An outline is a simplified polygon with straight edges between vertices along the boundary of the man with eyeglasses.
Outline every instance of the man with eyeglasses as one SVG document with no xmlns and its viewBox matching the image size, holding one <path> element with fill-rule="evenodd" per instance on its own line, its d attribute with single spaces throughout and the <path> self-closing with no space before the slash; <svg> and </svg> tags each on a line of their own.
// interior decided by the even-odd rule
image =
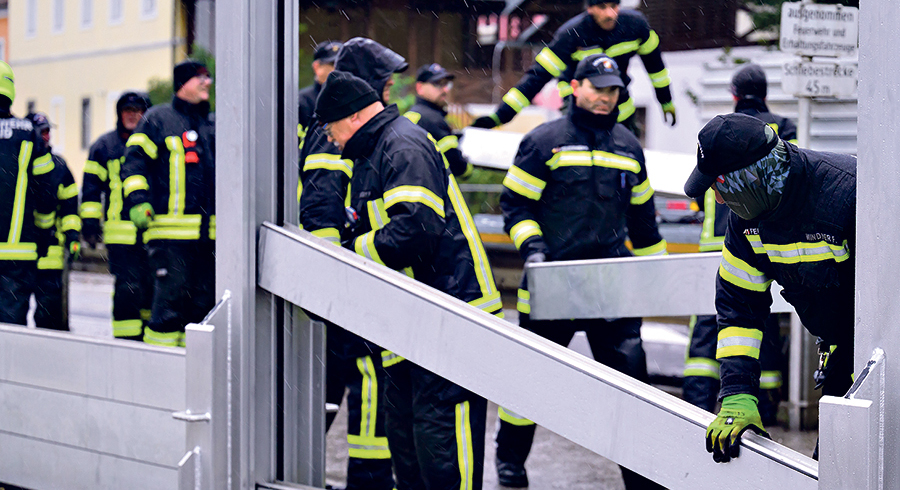
<svg viewBox="0 0 900 490">
<path fill-rule="evenodd" d="M 417 95 L 415 104 L 403 115 L 426 130 L 436 140 L 439 149 L 446 159 L 450 169 L 454 176 L 461 178 L 469 177 L 473 168 L 459 149 L 459 136 L 455 134 L 446 120 L 447 98 L 452 87 L 455 76 L 437 63 L 422 66 L 418 71 L 415 86 Z"/>
<path fill-rule="evenodd" d="M 206 66 L 200 62 L 188 60 L 174 66 L 173 79 L 175 94 L 171 103 L 150 108 L 128 139 L 121 174 L 125 207 L 131 220 L 142 233 L 149 250 L 150 267 L 155 280 L 150 321 L 143 334 L 144 342 L 162 346 L 184 346 L 184 330 L 188 323 L 201 321 L 214 305 L 215 271 L 215 125 L 208 101 L 212 80 Z"/>
</svg>

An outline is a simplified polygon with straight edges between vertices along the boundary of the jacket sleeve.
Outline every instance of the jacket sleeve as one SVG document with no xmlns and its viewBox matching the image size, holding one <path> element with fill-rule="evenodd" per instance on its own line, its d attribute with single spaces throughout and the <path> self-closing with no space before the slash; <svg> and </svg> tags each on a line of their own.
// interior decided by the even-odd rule
<svg viewBox="0 0 900 490">
<path fill-rule="evenodd" d="M 630 194 L 630 202 L 626 214 L 626 222 L 629 236 L 631 240 L 634 254 L 638 256 L 667 255 L 666 242 L 659 233 L 656 221 L 656 212 L 653 197 L 654 191 L 650 184 L 642 151 L 638 148 L 637 152 L 639 159 L 640 169 L 637 175 L 638 184 L 631 187 Z"/>
<path fill-rule="evenodd" d="M 56 195 L 58 203 L 58 221 L 60 224 L 59 231 L 65 235 L 65 241 L 66 245 L 78 241 L 82 226 L 81 220 L 78 214 L 78 190 L 77 185 L 72 174 L 63 158 L 55 155 L 56 165 L 60 167 L 62 179 L 56 190 Z"/>
<path fill-rule="evenodd" d="M 649 76 L 651 83 L 655 90 L 657 100 L 663 105 L 672 102 L 672 97 L 670 87 L 670 78 L 669 73 L 662 59 L 661 52 L 659 48 L 659 38 L 655 31 L 651 29 L 645 18 L 641 15 L 638 29 L 640 34 L 639 41 L 638 53 Z"/>
<path fill-rule="evenodd" d="M 302 164 L 300 179 L 299 202 L 300 226 L 315 235 L 339 245 L 346 220 L 345 202 L 348 185 L 352 174 L 352 161 L 340 158 L 340 150 L 331 143 L 319 144 L 325 139 L 319 134 L 320 128 L 312 128 L 300 156 Z"/>
<path fill-rule="evenodd" d="M 718 332 L 716 357 L 720 363 L 721 389 L 719 399 L 736 394 L 758 395 L 760 371 L 759 355 L 765 321 L 769 314 L 772 301 L 770 290 L 772 280 L 760 271 L 758 258 L 753 248 L 763 248 L 756 235 L 743 235 L 748 223 L 730 212 L 722 257 L 716 281 L 716 301 Z"/>
<path fill-rule="evenodd" d="M 33 193 L 35 206 L 34 213 L 34 222 L 38 230 L 38 245 L 48 246 L 53 238 L 57 204 L 56 193 L 57 182 L 54 175 L 55 163 L 40 135 L 34 132 L 32 142 L 31 159 L 31 172 L 33 179 L 33 189 L 29 186 Z"/>
<path fill-rule="evenodd" d="M 526 136 L 520 144 L 514 162 L 503 181 L 504 188 L 500 197 L 500 205 L 504 219 L 504 230 L 510 237 L 524 259 L 535 253 L 549 254 L 549 250 L 543 239 L 541 227 L 536 219 L 542 193 L 550 177 L 550 170 L 546 163 L 549 157 L 532 138 Z"/>
<path fill-rule="evenodd" d="M 91 147 L 85 164 L 82 185 L 80 215 L 85 229 L 99 234 L 101 221 L 103 217 L 103 208 L 102 199 L 105 194 L 108 200 L 109 188 L 109 178 L 106 165 L 107 159 L 106 152 L 102 141 L 98 140 Z"/>
<path fill-rule="evenodd" d="M 441 153 L 446 159 L 450 170 L 453 175 L 461 178 L 468 177 L 472 172 L 472 166 L 459 149 L 459 137 L 452 130 L 448 123 L 442 118 L 436 122 L 436 128 L 432 133 L 438 148 Z"/>
<path fill-rule="evenodd" d="M 383 225 L 355 238 L 352 244 L 356 252 L 398 271 L 412 265 L 415 257 L 433 257 L 446 227 L 447 179 L 442 163 L 438 163 L 439 155 L 436 149 L 432 150 L 405 149 L 391 154 L 388 163 L 383 169 L 383 205 L 376 200 L 367 202 L 366 214 L 372 222 L 380 219 Z"/>
<path fill-rule="evenodd" d="M 126 143 L 126 148 L 121 173 L 125 211 L 126 215 L 131 208 L 139 204 L 151 201 L 150 172 L 158 165 L 159 151 L 158 142 L 163 141 L 159 136 L 159 129 L 154 118 L 144 117 Z"/>
</svg>

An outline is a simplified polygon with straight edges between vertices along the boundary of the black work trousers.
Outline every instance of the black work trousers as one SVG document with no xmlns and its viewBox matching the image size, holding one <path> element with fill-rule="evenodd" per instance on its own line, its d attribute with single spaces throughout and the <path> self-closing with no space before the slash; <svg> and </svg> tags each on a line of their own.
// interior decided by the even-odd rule
<svg viewBox="0 0 900 490">
<path fill-rule="evenodd" d="M 143 341 L 144 324 L 149 320 L 153 291 L 153 278 L 151 271 L 147 247 L 142 242 L 134 245 L 116 244 L 107 245 L 110 271 L 115 278 L 112 311 L 113 336 L 116 338 Z"/>
<path fill-rule="evenodd" d="M 33 290 L 36 306 L 34 317 L 35 327 L 40 328 L 64 331 L 69 331 L 67 299 L 68 291 L 67 284 L 68 274 L 67 270 L 55 269 L 37 269 Z"/>
<path fill-rule="evenodd" d="M 27 325 L 27 314 L 29 307 L 29 300 L 36 275 L 36 261 L 0 260 L 0 323 Z"/>
<path fill-rule="evenodd" d="M 215 243 L 211 241 L 172 241 L 151 242 L 149 249 L 150 262 L 154 275 L 154 289 L 150 323 L 144 333 L 144 343 L 165 346 L 184 346 L 184 331 L 187 324 L 200 322 L 215 304 Z"/>
</svg>

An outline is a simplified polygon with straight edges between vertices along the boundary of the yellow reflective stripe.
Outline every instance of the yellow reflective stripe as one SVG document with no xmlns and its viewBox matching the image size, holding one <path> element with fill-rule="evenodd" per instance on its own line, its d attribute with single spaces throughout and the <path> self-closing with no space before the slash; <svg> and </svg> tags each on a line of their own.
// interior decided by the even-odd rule
<svg viewBox="0 0 900 490">
<path fill-rule="evenodd" d="M 658 72 L 650 74 L 649 75 L 651 83 L 655 88 L 662 88 L 670 85 L 670 78 L 668 70 L 664 68 L 664 69 Z"/>
<path fill-rule="evenodd" d="M 515 192 L 533 200 L 539 200 L 543 191 L 547 184 L 542 180 L 531 175 L 517 166 L 511 166 L 503 181 L 503 185 Z"/>
<path fill-rule="evenodd" d="M 418 124 L 421 118 L 421 114 L 417 112 L 411 111 L 406 112 L 402 115 L 405 117 L 415 124 Z"/>
<path fill-rule="evenodd" d="M 782 376 L 780 371 L 774 370 L 769 371 L 763 370 L 765 371 L 761 371 L 760 382 L 760 389 L 777 389 L 781 387 L 783 383 L 782 380 Z"/>
<path fill-rule="evenodd" d="M 33 173 L 35 176 L 44 174 L 48 173 L 54 169 L 55 165 L 52 159 L 51 154 L 48 153 L 34 160 L 34 164 Z"/>
<path fill-rule="evenodd" d="M 644 182 L 632 188 L 630 204 L 635 205 L 640 205 L 645 203 L 654 195 L 654 189 L 650 185 L 649 179 L 646 179 Z"/>
<path fill-rule="evenodd" d="M 500 291 L 497 291 L 487 296 L 484 296 L 478 299 L 467 302 L 473 306 L 489 313 L 493 313 L 498 309 L 502 309 L 502 303 Z"/>
<path fill-rule="evenodd" d="M 619 104 L 618 108 L 619 114 L 617 118 L 617 122 L 621 122 L 623 121 L 635 113 L 636 109 L 633 99 L 630 96 L 627 100 Z"/>
<path fill-rule="evenodd" d="M 634 255 L 639 256 L 649 256 L 668 255 L 667 250 L 667 243 L 664 239 L 654 245 L 648 247 L 640 248 L 635 248 L 633 251 Z"/>
<path fill-rule="evenodd" d="M 424 187 L 420 186 L 403 185 L 384 191 L 384 197 L 385 209 L 390 209 L 393 205 L 401 202 L 416 203 L 420 203 L 426 205 L 438 214 L 441 218 L 445 218 L 444 201 L 430 190 Z"/>
<path fill-rule="evenodd" d="M 48 247 L 48 251 L 46 256 L 38 258 L 37 265 L 37 269 L 42 270 L 62 270 L 64 262 L 63 261 L 64 256 L 63 247 L 57 245 Z"/>
<path fill-rule="evenodd" d="M 111 159 L 107 161 L 107 165 L 109 176 L 109 202 L 107 210 L 107 221 L 113 221 L 121 219 L 121 215 L 124 207 L 123 185 L 120 174 L 122 161 L 124 160 L 124 156 L 118 159 Z"/>
<path fill-rule="evenodd" d="M 335 244 L 340 244 L 340 234 L 337 228 L 323 228 L 311 232 L 313 235 L 326 240 Z"/>
<path fill-rule="evenodd" d="M 758 360 L 763 334 L 762 330 L 738 327 L 727 327 L 719 331 L 717 345 L 716 358 L 721 359 L 726 357 L 741 356 L 747 356 Z"/>
<path fill-rule="evenodd" d="M 150 228 L 157 227 L 199 227 L 203 218 L 199 215 L 183 215 L 161 214 L 159 215 L 155 215 L 150 225 Z"/>
<path fill-rule="evenodd" d="M 437 142 L 437 147 L 441 153 L 445 153 L 451 149 L 458 148 L 458 137 L 454 135 L 448 135 Z"/>
<path fill-rule="evenodd" d="M 474 462 L 471 420 L 471 410 L 469 401 L 465 401 L 457 404 L 455 408 L 456 422 L 456 432 L 457 456 L 461 479 L 459 490 L 472 490 L 474 483 L 473 479 L 474 469 Z"/>
<path fill-rule="evenodd" d="M 131 146 L 139 146 L 143 149 L 145 153 L 150 159 L 155 160 L 158 158 L 158 149 L 155 143 L 153 143 L 145 133 L 133 133 L 128 139 L 126 143 L 126 147 Z"/>
<path fill-rule="evenodd" d="M 33 213 L 35 226 L 41 229 L 50 229 L 53 225 L 56 219 L 56 215 L 55 211 L 48 214 L 44 214 L 34 211 Z"/>
<path fill-rule="evenodd" d="M 593 159 L 593 164 L 599 166 L 616 169 L 630 171 L 638 174 L 641 168 L 640 164 L 637 160 L 605 151 L 594 150 L 592 153 Z"/>
<path fill-rule="evenodd" d="M 133 175 L 124 180 L 123 185 L 122 185 L 124 192 L 125 197 L 129 196 L 132 192 L 139 190 L 149 190 L 149 185 L 145 177 L 141 175 Z"/>
<path fill-rule="evenodd" d="M 685 362 L 685 368 L 683 374 L 685 377 L 692 376 L 707 377 L 719 380 L 719 362 L 712 359 L 697 357 L 699 358 L 688 358 Z"/>
<path fill-rule="evenodd" d="M 462 193 L 459 188 L 455 177 L 451 174 L 448 178 L 448 196 L 460 226 L 461 230 L 466 238 L 473 261 L 473 265 L 482 295 L 489 298 L 497 291 L 491 268 L 481 238 Z"/>
<path fill-rule="evenodd" d="M 102 218 L 102 207 L 101 203 L 97 202 L 82 202 L 80 209 L 80 214 L 82 218 L 87 219 L 89 218 L 98 219 Z"/>
<path fill-rule="evenodd" d="M 799 144 L 799 140 L 795 138 L 787 141 L 792 144 L 797 145 Z"/>
<path fill-rule="evenodd" d="M 590 166 L 593 164 L 591 152 L 589 151 L 558 151 L 546 164 L 551 170 L 555 170 L 560 167 L 573 166 Z"/>
<path fill-rule="evenodd" d="M 184 240 L 196 240 L 200 238 L 200 228 L 202 217 L 199 215 L 178 215 L 166 214 L 164 215 L 156 215 L 150 223 L 149 229 L 144 234 L 144 242 L 161 239 Z"/>
<path fill-rule="evenodd" d="M 57 197 L 60 200 L 64 200 L 72 198 L 78 196 L 78 189 L 76 184 L 73 183 L 65 187 L 61 184 L 58 186 Z"/>
<path fill-rule="evenodd" d="M 358 370 L 361 375 L 361 393 L 360 420 L 359 435 L 364 437 L 371 438 L 375 436 L 377 421 L 377 412 L 379 388 L 374 365 L 371 355 L 357 358 L 356 362 Z"/>
<path fill-rule="evenodd" d="M 812 243 L 806 242 L 801 242 L 785 244 L 770 244 L 764 243 L 763 246 L 770 261 L 774 263 L 780 263 L 791 264 L 803 262 L 816 262 L 828 260 L 834 260 L 839 263 L 848 259 L 850 255 L 847 241 L 845 240 L 841 246 L 835 245 L 822 241 Z"/>
<path fill-rule="evenodd" d="M 28 166 L 31 160 L 31 155 L 33 147 L 33 143 L 24 140 L 21 144 L 19 154 L 17 180 L 15 190 L 12 213 L 10 220 L 10 225 L 7 242 L 11 244 L 19 242 L 21 235 L 25 217 L 25 208 L 26 196 L 28 185 Z"/>
<path fill-rule="evenodd" d="M 376 229 L 369 232 L 356 238 L 354 242 L 354 249 L 357 254 L 363 256 L 380 264 L 384 265 L 384 263 L 381 259 L 376 249 L 374 242 L 374 236 Z"/>
<path fill-rule="evenodd" d="M 518 289 L 517 311 L 524 314 L 530 314 L 531 310 L 530 299 L 530 292 L 526 290 L 522 289 Z"/>
<path fill-rule="evenodd" d="M 4 243 L 0 242 L 0 260 L 38 260 L 36 243 L 25 242 L 13 243 Z"/>
<path fill-rule="evenodd" d="M 571 56 L 573 60 L 579 61 L 591 55 L 596 54 L 603 54 L 604 50 L 601 48 L 594 48 L 592 49 L 588 49 L 584 50 L 580 49 L 574 52 Z"/>
<path fill-rule="evenodd" d="M 559 77 L 562 71 L 567 68 L 566 64 L 548 47 L 544 47 L 536 57 L 536 62 L 541 65 L 544 69 L 554 77 Z"/>
<path fill-rule="evenodd" d="M 383 460 L 390 459 L 390 454 L 387 437 L 368 437 L 360 436 L 348 433 L 347 438 L 349 449 L 349 457 L 359 459 L 374 459 Z"/>
<path fill-rule="evenodd" d="M 383 198 L 378 198 L 378 199 L 366 202 L 370 227 L 374 230 L 378 230 L 383 228 L 391 221 L 389 216 L 387 215 Z"/>
<path fill-rule="evenodd" d="M 641 45 L 639 40 L 635 40 L 622 42 L 611 46 L 605 50 L 606 55 L 612 58 L 618 57 L 631 52 L 638 51 Z"/>
<path fill-rule="evenodd" d="M 542 232 L 539 224 L 533 220 L 524 220 L 515 224 L 510 230 L 510 237 L 513 241 L 517 249 L 520 249 L 523 243 L 529 238 L 535 236 L 542 236 Z"/>
<path fill-rule="evenodd" d="M 216 215 L 211 215 L 210 218 L 209 226 L 208 235 L 211 240 L 215 240 L 216 238 Z"/>
<path fill-rule="evenodd" d="M 750 244 L 755 254 L 766 254 L 766 250 L 761 241 L 759 235 L 744 235 Z"/>
<path fill-rule="evenodd" d="M 351 160 L 347 159 L 341 159 L 340 155 L 324 153 L 309 154 L 304 162 L 303 171 L 322 169 L 332 171 L 340 171 L 352 178 L 352 169 L 353 165 Z"/>
<path fill-rule="evenodd" d="M 180 136 L 170 136 L 165 139 L 165 141 L 170 153 L 169 158 L 169 189 L 168 212 L 176 215 L 184 213 L 186 193 L 185 153 Z"/>
<path fill-rule="evenodd" d="M 502 421 L 518 426 L 528 426 L 535 425 L 533 422 L 512 411 L 501 406 L 498 406 L 498 416 Z"/>
<path fill-rule="evenodd" d="M 103 239 L 106 244 L 119 244 L 132 245 L 137 242 L 137 229 L 134 223 L 130 221 L 117 220 L 119 221 L 106 221 L 103 226 Z"/>
<path fill-rule="evenodd" d="M 502 97 L 502 101 L 508 105 L 517 113 L 519 112 L 529 105 L 530 105 L 530 101 L 517 88 L 513 88 Z"/>
<path fill-rule="evenodd" d="M 720 277 L 724 280 L 744 289 L 760 292 L 767 291 L 772 281 L 764 274 L 740 259 L 736 257 L 725 247 L 723 250 L 723 255 L 718 272 Z"/>
<path fill-rule="evenodd" d="M 386 368 L 395 365 L 404 360 L 405 358 L 385 349 L 382 353 L 382 367 Z"/>
<path fill-rule="evenodd" d="M 710 188 L 704 195 L 704 219 L 702 227 L 699 250 L 702 252 L 711 251 L 720 251 L 724 245 L 724 236 L 715 236 L 715 223 L 717 210 L 714 191 Z"/>
<path fill-rule="evenodd" d="M 107 170 L 102 167 L 97 161 L 87 160 L 84 167 L 84 173 L 96 175 L 101 181 L 106 181 L 108 175 Z"/>
<path fill-rule="evenodd" d="M 557 83 L 557 87 L 560 97 L 563 98 L 573 94 L 573 90 L 571 86 L 570 82 L 560 81 Z"/>
<path fill-rule="evenodd" d="M 143 332 L 143 323 L 141 319 L 133 319 L 129 320 L 112 320 L 113 337 L 132 337 L 141 335 Z"/>
<path fill-rule="evenodd" d="M 76 215 L 69 215 L 62 218 L 61 222 L 60 231 L 64 232 L 67 231 L 80 231 L 82 226 L 81 219 Z"/>
<path fill-rule="evenodd" d="M 169 332 L 165 333 L 161 332 L 157 332 L 147 327 L 144 332 L 143 341 L 148 344 L 153 345 L 169 347 L 177 347 L 181 339 L 181 332 Z"/>
<path fill-rule="evenodd" d="M 200 230 L 199 229 L 168 228 L 162 227 L 148 229 L 144 234 L 143 237 L 145 243 L 154 240 L 161 240 L 165 239 L 172 240 L 198 240 L 200 237 Z"/>
<path fill-rule="evenodd" d="M 654 30 L 650 30 L 648 38 L 644 43 L 642 43 L 638 49 L 638 55 L 645 55 L 649 54 L 658 47 L 659 43 L 659 38 L 657 34 Z"/>
</svg>

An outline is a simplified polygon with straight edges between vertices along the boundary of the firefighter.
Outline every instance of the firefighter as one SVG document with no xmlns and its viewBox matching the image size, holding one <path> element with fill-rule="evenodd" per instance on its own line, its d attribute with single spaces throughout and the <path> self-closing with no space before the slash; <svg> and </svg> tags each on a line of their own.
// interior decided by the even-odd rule
<svg viewBox="0 0 900 490">
<path fill-rule="evenodd" d="M 57 192 L 51 175 L 55 164 L 41 136 L 35 129 L 31 121 L 14 117 L 11 113 L 10 108 L 15 97 L 14 73 L 7 63 L 0 61 L 0 323 L 25 325 L 31 291 L 36 278 L 38 256 L 45 256 L 53 238 Z"/>
<path fill-rule="evenodd" d="M 349 201 L 354 219 L 344 235 L 346 247 L 373 261 L 404 272 L 417 280 L 490 313 L 500 313 L 501 303 L 481 241 L 462 196 L 434 140 L 428 133 L 400 115 L 395 104 L 385 108 L 375 90 L 358 77 L 340 71 L 340 59 L 338 69 L 330 75 L 318 99 L 316 112 L 329 139 L 342 149 L 342 157 L 353 162 Z M 478 490 L 482 487 L 486 400 L 463 388 L 386 350 L 382 361 L 388 375 L 385 389 L 387 437 L 399 488 L 419 488 L 434 489 L 467 488 Z"/>
<path fill-rule="evenodd" d="M 33 289 L 36 306 L 33 319 L 37 328 L 69 331 L 68 312 L 68 265 L 77 260 L 80 255 L 80 245 L 79 236 L 81 228 L 81 221 L 77 213 L 78 205 L 78 189 L 72 174 L 63 158 L 53 152 L 50 143 L 50 122 L 44 113 L 31 113 L 26 116 L 40 135 L 54 162 L 54 169 L 50 174 L 57 202 L 54 208 L 55 214 L 53 225 L 54 238 L 46 254 L 39 257 L 37 263 L 37 274 Z"/>
<path fill-rule="evenodd" d="M 856 159 L 852 156 L 801 149 L 777 136 L 775 130 L 757 118 L 738 113 L 715 117 L 699 132 L 698 163 L 685 185 L 686 195 L 699 198 L 712 186 L 717 202 L 728 204 L 729 212 L 722 259 L 715 284 L 718 328 L 717 359 L 720 364 L 720 411 L 706 431 L 706 446 L 716 462 L 726 462 L 738 455 L 741 434 L 748 429 L 766 435 L 757 406 L 760 381 L 760 345 L 763 327 L 771 305 L 770 286 L 773 279 L 783 286 L 782 296 L 793 306 L 806 329 L 820 338 L 820 366 L 815 378 L 823 387 L 823 395 L 842 396 L 851 387 L 853 367 L 856 173 Z"/>
<path fill-rule="evenodd" d="M 452 87 L 453 80 L 455 76 L 437 63 L 421 66 L 417 73 L 415 88 L 417 95 L 415 104 L 403 115 L 430 133 L 438 143 L 439 148 L 449 163 L 451 172 L 458 178 L 466 178 L 472 173 L 473 167 L 459 149 L 459 137 L 455 134 L 446 120 L 447 97 Z"/>
<path fill-rule="evenodd" d="M 116 104 L 117 123 L 115 129 L 99 137 L 90 148 L 83 177 L 81 211 L 84 241 L 93 249 L 102 241 L 109 255 L 109 268 L 115 279 L 113 298 L 112 322 L 113 336 L 117 338 L 143 341 L 144 325 L 149 321 L 153 282 L 149 267 L 147 248 L 143 241 L 143 234 L 130 219 L 124 202 L 121 172 L 127 141 L 151 105 L 149 98 L 146 94 L 128 90 L 120 96 Z"/>
<path fill-rule="evenodd" d="M 327 76 L 334 68 L 334 63 L 342 43 L 334 41 L 326 41 L 318 44 L 315 48 L 311 65 L 314 73 L 314 79 L 313 84 L 299 90 L 298 127 L 298 134 L 299 142 L 301 149 L 306 135 L 309 129 L 311 120 L 314 114 L 316 98 Z"/>
<path fill-rule="evenodd" d="M 557 78 L 560 97 L 566 97 L 572 94 L 569 82 L 572 78 L 578 61 L 592 54 L 605 54 L 613 58 L 621 70 L 623 83 L 618 102 L 618 121 L 624 124 L 633 132 L 638 132 L 634 114 L 636 109 L 627 89 L 631 81 L 627 74 L 629 62 L 635 54 L 640 55 L 663 111 L 664 118 L 674 126 L 676 113 L 670 89 L 670 78 L 661 56 L 658 36 L 641 13 L 631 9 L 620 10 L 619 1 L 588 0 L 586 11 L 570 19 L 557 30 L 551 43 L 540 51 L 533 64 L 516 86 L 503 96 L 503 101 L 493 114 L 476 119 L 472 126 L 484 128 L 492 128 L 510 121 L 518 113 L 530 104 L 532 100 L 550 79 Z"/>
<path fill-rule="evenodd" d="M 212 80 L 205 65 L 191 59 L 174 66 L 173 77 L 174 96 L 171 103 L 151 107 L 128 139 L 121 173 L 125 209 L 148 245 L 150 268 L 154 276 L 154 290 L 150 321 L 144 332 L 144 342 L 164 346 L 184 346 L 184 328 L 189 323 L 201 321 L 214 305 L 215 269 L 215 127 L 208 100 Z"/>
<path fill-rule="evenodd" d="M 521 142 L 513 164 L 505 178 L 500 203 L 504 218 L 504 227 L 527 264 L 549 261 L 573 260 L 666 254 L 666 244 L 657 229 L 653 196 L 639 140 L 618 122 L 616 103 L 624 84 L 615 60 L 605 55 L 592 54 L 579 61 L 571 83 L 575 103 L 566 117 L 543 124 L 527 134 Z M 645 354 L 640 337 L 641 318 L 546 321 L 531 320 L 527 282 L 523 277 L 518 306 L 520 326 L 561 345 L 567 345 L 576 331 L 585 331 L 595 360 L 644 382 L 648 380 Z M 533 441 L 535 424 L 523 417 L 501 407 L 496 456 L 499 483 L 512 487 L 525 487 L 529 482 L 524 465 Z M 622 467 L 626 488 L 656 487 L 649 480 Z M 626 248 L 626 229 L 634 248 L 633 253 Z"/>
<path fill-rule="evenodd" d="M 717 325 L 715 315 L 693 317 L 691 324 L 691 339 L 685 365 L 683 388 L 683 399 L 710 412 L 715 410 L 719 388 L 719 365 L 715 358 Z M 797 144 L 796 127 L 790 119 L 770 113 L 766 103 L 768 81 L 762 68 L 755 64 L 747 64 L 735 73 L 731 81 L 731 90 L 735 104 L 735 112 L 755 117 L 767 123 L 783 141 Z M 776 314 L 767 319 L 760 354 L 761 368 L 759 410 L 765 426 L 777 424 L 777 413 L 782 383 L 780 340 L 780 328 Z M 716 203 L 713 190 L 709 188 L 703 196 L 702 207 L 705 213 L 700 243 L 700 252 L 722 251 L 728 213 L 728 206 Z"/>
<path fill-rule="evenodd" d="M 327 321 L 328 357 L 326 367 L 326 401 L 339 405 L 347 388 L 349 458 L 347 472 L 347 489 L 390 490 L 394 488 L 390 453 L 384 427 L 384 402 L 378 395 L 384 385 L 385 373 L 382 364 L 383 349 Z M 340 149 L 331 143 L 314 115 L 300 157 L 302 164 L 300 202 L 300 224 L 304 229 L 339 246 L 341 234 L 345 229 L 346 215 L 345 200 L 353 166 L 349 160 L 342 159 Z M 393 74 L 405 71 L 409 66 L 403 57 L 374 41 L 363 38 L 353 38 L 344 44 L 334 62 L 338 67 L 360 77 L 381 95 L 383 103 L 387 102 Z M 330 427 L 330 418 L 325 427 Z"/>
</svg>

